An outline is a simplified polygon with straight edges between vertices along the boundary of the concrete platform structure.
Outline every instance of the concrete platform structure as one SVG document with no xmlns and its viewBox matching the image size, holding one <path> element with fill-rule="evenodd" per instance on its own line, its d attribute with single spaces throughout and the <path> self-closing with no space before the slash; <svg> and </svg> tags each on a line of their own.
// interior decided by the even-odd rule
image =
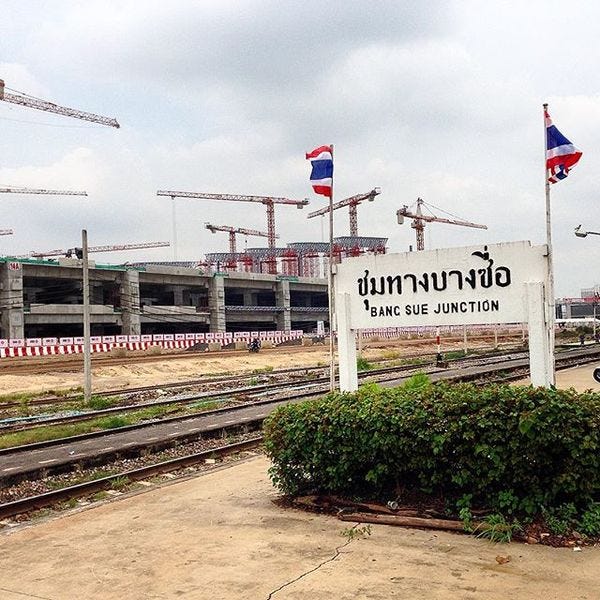
<svg viewBox="0 0 600 600">
<path fill-rule="evenodd" d="M 328 321 L 326 279 L 236 272 L 207 274 L 191 266 L 168 266 L 150 265 L 142 266 L 94 264 L 90 264 L 91 335 L 130 335 L 187 332 L 217 332 L 251 330 L 272 330 L 287 331 L 291 329 L 314 330 L 318 321 Z M 75 259 L 45 260 L 0 258 L 0 338 L 15 338 L 82 335 L 82 277 L 81 262 Z"/>
<path fill-rule="evenodd" d="M 369 535 L 350 537 L 347 533 L 352 526 L 333 517 L 283 508 L 273 502 L 279 496 L 267 477 L 268 459 L 259 457 L 222 470 L 166 486 L 33 525 L 6 529 L 0 533 L 1 577 L 0 596 L 6 600 L 33 598 L 51 600 L 101 599 L 106 600 L 169 599 L 212 600 L 291 600 L 310 599 L 433 600 L 452 599 L 471 600 L 538 599 L 598 599 L 599 548 L 585 547 L 582 552 L 516 543 L 504 545 L 465 535 L 373 525 Z M 496 559 L 505 556 L 503 565 Z"/>
</svg>

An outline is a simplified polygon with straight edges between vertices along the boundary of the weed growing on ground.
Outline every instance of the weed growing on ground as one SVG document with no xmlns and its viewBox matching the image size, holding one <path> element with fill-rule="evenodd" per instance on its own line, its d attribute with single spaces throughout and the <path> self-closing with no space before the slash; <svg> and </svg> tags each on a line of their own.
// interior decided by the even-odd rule
<svg viewBox="0 0 600 600">
<path fill-rule="evenodd" d="M 121 398 L 116 397 L 92 396 L 87 406 L 94 410 L 101 410 L 115 406 Z"/>
<path fill-rule="evenodd" d="M 111 482 L 111 489 L 116 490 L 121 490 L 127 487 L 130 483 L 130 482 L 129 478 L 125 476 L 120 476 L 122 477 L 118 477 Z"/>
<path fill-rule="evenodd" d="M 273 371 L 275 368 L 271 365 L 266 365 L 266 366 L 259 368 L 253 369 L 250 374 L 258 374 L 269 373 Z"/>
<path fill-rule="evenodd" d="M 357 359 L 357 369 L 359 372 L 364 371 L 368 371 L 374 369 L 373 365 L 360 355 Z"/>
<path fill-rule="evenodd" d="M 497 513 L 486 516 L 484 522 L 473 530 L 473 534 L 478 531 L 476 537 L 489 539 L 492 543 L 509 543 L 516 532 L 521 530 L 521 525 L 516 520 L 511 523 L 507 522 L 504 516 Z"/>
<path fill-rule="evenodd" d="M 584 512 L 578 522 L 577 528 L 579 532 L 587 536 L 592 537 L 600 536 L 600 503 L 592 503 L 586 512 Z"/>
<path fill-rule="evenodd" d="M 340 534 L 342 537 L 346 537 L 350 541 L 357 539 L 363 539 L 371 535 L 372 531 L 371 526 L 367 524 L 367 525 L 360 527 L 356 526 L 347 528 L 341 531 Z"/>
</svg>

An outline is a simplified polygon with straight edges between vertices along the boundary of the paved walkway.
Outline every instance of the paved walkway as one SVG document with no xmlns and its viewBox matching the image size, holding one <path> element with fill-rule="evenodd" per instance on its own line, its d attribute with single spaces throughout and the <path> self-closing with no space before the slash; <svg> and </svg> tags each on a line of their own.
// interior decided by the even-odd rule
<svg viewBox="0 0 600 600">
<path fill-rule="evenodd" d="M 226 469 L 43 522 L 0 532 L 0 599 L 5 600 L 135 600 L 139 599 L 282 600 L 379 600 L 494 599 L 595 600 L 599 598 L 600 548 L 586 548 L 581 552 L 520 544 L 496 545 L 467 536 L 373 525 L 370 537 L 349 541 L 340 533 L 350 525 L 328 516 L 315 515 L 278 507 L 273 501 L 277 496 L 267 477 L 268 460 L 259 457 Z M 510 563 L 498 564 L 497 555 L 511 555 Z"/>
</svg>

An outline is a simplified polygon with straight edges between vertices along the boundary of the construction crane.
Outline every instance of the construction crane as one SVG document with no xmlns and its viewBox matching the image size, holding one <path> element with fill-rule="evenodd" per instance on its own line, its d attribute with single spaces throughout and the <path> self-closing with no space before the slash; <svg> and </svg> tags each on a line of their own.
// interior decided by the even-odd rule
<svg viewBox="0 0 600 600">
<path fill-rule="evenodd" d="M 360 203 L 365 200 L 372 202 L 376 196 L 380 194 L 380 188 L 377 187 L 369 192 L 363 194 L 359 194 L 334 203 L 332 207 L 333 210 L 347 206 L 349 207 L 350 236 L 357 237 L 358 235 L 357 208 Z M 311 218 L 328 213 L 330 208 L 329 205 L 323 208 L 309 213 L 307 218 Z"/>
<path fill-rule="evenodd" d="M 435 222 L 462 226 L 483 229 L 487 230 L 487 226 L 458 219 L 451 219 L 441 218 L 434 215 L 424 215 L 422 212 L 422 206 L 426 203 L 419 197 L 416 202 L 416 208 L 415 212 L 409 211 L 409 207 L 405 205 L 397 211 L 397 217 L 399 225 L 403 223 L 405 217 L 412 219 L 411 227 L 415 229 L 417 246 L 418 251 L 424 250 L 424 227 L 427 222 Z M 426 205 L 435 208 L 433 205 Z M 443 210 L 438 208 L 437 210 Z"/>
<path fill-rule="evenodd" d="M 116 119 L 107 117 L 62 106 L 43 100 L 34 97 L 15 90 L 10 91 L 16 93 L 5 92 L 5 85 L 4 81 L 0 78 L 0 100 L 10 103 L 52 113 L 70 117 L 112 127 L 119 128 L 120 126 Z"/>
<path fill-rule="evenodd" d="M 0 229 L 0 236 L 11 235 L 14 233 L 12 229 Z"/>
<path fill-rule="evenodd" d="M 233 227 L 222 225 L 222 226 L 205 223 L 205 227 L 213 233 L 220 231 L 229 233 L 229 245 L 231 254 L 236 254 L 237 250 L 236 245 L 236 234 L 240 234 L 250 236 L 268 237 L 269 233 L 251 229 Z M 276 235 L 277 239 L 280 236 Z"/>
<path fill-rule="evenodd" d="M 72 195 L 87 196 L 87 191 L 56 190 L 44 189 L 35 188 L 17 187 L 0 187 L 0 193 L 29 194 L 56 195 Z"/>
<path fill-rule="evenodd" d="M 156 195 L 171 197 L 173 201 L 177 198 L 192 198 L 227 201 L 263 203 L 267 208 L 267 218 L 268 246 L 269 250 L 274 251 L 276 235 L 275 226 L 275 204 L 291 205 L 301 209 L 308 204 L 308 199 L 300 200 L 296 200 L 279 197 L 247 195 L 241 195 L 194 192 L 159 190 Z M 273 251 L 269 261 L 269 273 L 276 274 L 276 263 Z"/>
<path fill-rule="evenodd" d="M 169 247 L 171 242 L 143 242 L 139 243 L 116 245 L 90 246 L 87 251 L 91 253 L 103 252 L 122 251 L 162 247 Z M 82 258 L 82 253 L 81 248 L 72 248 L 68 249 L 57 249 L 43 252 L 32 251 L 25 255 L 16 258 L 40 258 L 54 256 L 62 256 L 71 257 L 74 255 L 78 258 Z"/>
<path fill-rule="evenodd" d="M 581 226 L 581 224 L 576 227 L 574 232 L 577 237 L 579 237 L 583 238 L 590 234 L 593 235 L 600 235 L 600 232 L 588 231 L 581 231 L 582 224 Z"/>
</svg>

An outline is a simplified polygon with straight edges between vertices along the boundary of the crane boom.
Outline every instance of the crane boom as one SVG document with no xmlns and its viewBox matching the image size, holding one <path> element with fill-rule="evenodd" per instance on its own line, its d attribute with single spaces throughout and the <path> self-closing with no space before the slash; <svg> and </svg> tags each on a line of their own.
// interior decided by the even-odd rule
<svg viewBox="0 0 600 600">
<path fill-rule="evenodd" d="M 275 228 L 275 216 L 274 205 L 277 204 L 296 206 L 299 210 L 309 203 L 308 199 L 298 200 L 280 197 L 249 195 L 210 193 L 182 191 L 158 190 L 156 196 L 166 196 L 171 197 L 174 204 L 175 198 L 194 198 L 214 200 L 252 202 L 256 202 L 264 204 L 267 209 L 268 246 L 271 251 L 274 251 L 276 235 Z M 272 252 L 268 262 L 269 273 L 276 274 L 276 263 L 274 253 Z"/>
<path fill-rule="evenodd" d="M 16 94 L 5 92 L 5 82 L 0 78 L 0 100 L 14 104 L 65 116 L 79 119 L 91 122 L 116 128 L 120 126 L 116 119 L 95 114 L 63 106 L 22 94 Z"/>
<path fill-rule="evenodd" d="M 221 225 L 222 226 L 205 223 L 205 227 L 213 233 L 220 231 L 229 233 L 230 253 L 235 254 L 237 250 L 236 245 L 236 234 L 264 237 L 269 237 L 269 233 L 257 230 Z M 280 236 L 276 235 L 277 239 Z"/>
<path fill-rule="evenodd" d="M 373 201 L 378 194 L 380 194 L 380 188 L 377 187 L 369 192 L 362 194 L 358 194 L 348 198 L 335 202 L 331 208 L 335 210 L 349 205 L 350 236 L 358 236 L 357 209 L 358 204 L 364 200 Z M 307 217 L 311 218 L 325 214 L 330 211 L 330 207 L 328 205 L 314 212 L 309 213 Z"/>
<path fill-rule="evenodd" d="M 0 229 L 0 236 L 11 235 L 14 233 L 12 229 Z"/>
<path fill-rule="evenodd" d="M 37 188 L 15 187 L 5 187 L 0 189 L 0 193 L 32 194 L 55 195 L 75 195 L 86 196 L 88 195 L 86 191 L 57 190 L 41 189 Z"/>
<path fill-rule="evenodd" d="M 402 224 L 404 217 L 412 219 L 411 227 L 415 229 L 417 245 L 417 250 L 424 250 L 424 228 L 426 223 L 436 222 L 462 226 L 487 230 L 488 226 L 458 219 L 451 219 L 441 218 L 434 215 L 424 215 L 421 208 L 425 201 L 418 197 L 416 204 L 416 211 L 412 213 L 406 205 L 397 211 L 398 223 Z"/>
<path fill-rule="evenodd" d="M 280 204 L 295 205 L 301 208 L 308 203 L 308 199 L 300 200 L 295 200 L 281 197 L 246 195 L 193 192 L 178 191 L 158 190 L 156 196 L 168 196 L 172 198 L 194 198 L 218 200 L 231 201 L 256 202 L 264 204 Z"/>
<path fill-rule="evenodd" d="M 88 252 L 102 252 L 121 251 L 141 249 L 161 247 L 166 247 L 170 246 L 170 242 L 143 242 L 139 243 L 115 245 L 91 246 L 88 248 Z M 22 257 L 37 258 L 55 256 L 71 256 L 76 249 L 72 248 L 70 249 L 57 249 L 44 252 L 33 251 Z"/>
</svg>

